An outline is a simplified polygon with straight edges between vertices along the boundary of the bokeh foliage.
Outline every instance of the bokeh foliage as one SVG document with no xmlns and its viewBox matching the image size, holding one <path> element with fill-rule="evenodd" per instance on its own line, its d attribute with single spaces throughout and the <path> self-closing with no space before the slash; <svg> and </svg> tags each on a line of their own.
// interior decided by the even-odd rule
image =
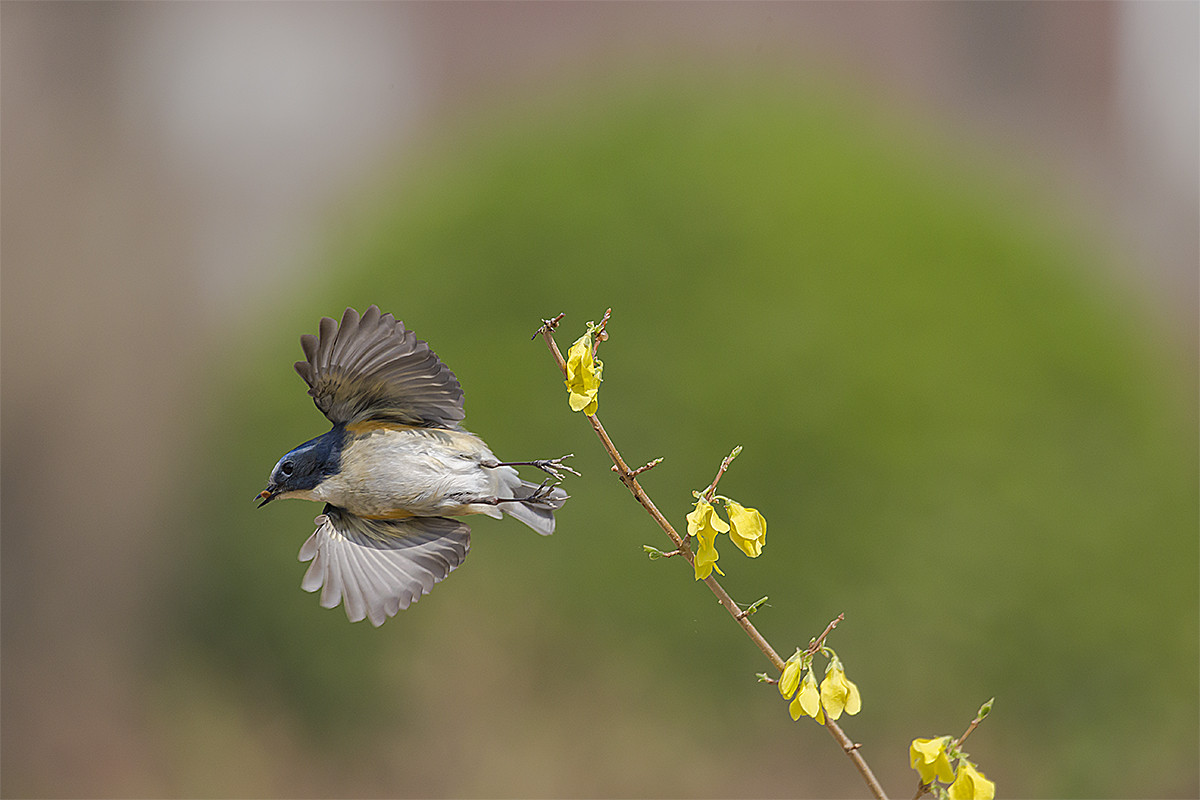
<svg viewBox="0 0 1200 800">
<path fill-rule="evenodd" d="M 319 279 L 290 295 L 288 308 L 251 330 L 221 373 L 196 490 L 196 550 L 179 581 L 184 627 L 168 634 L 164 674 L 214 673 L 231 712 L 277 714 L 331 774 L 359 772 L 350 792 L 371 792 L 361 762 L 382 762 L 380 793 L 523 795 L 835 794 L 862 790 L 848 765 L 818 726 L 792 724 L 779 697 L 753 680 L 767 666 L 680 562 L 647 561 L 640 546 L 668 544 L 616 481 L 585 420 L 569 412 L 560 378 L 541 342 L 528 340 L 542 318 L 565 310 L 562 347 L 613 306 L 599 414 L 631 463 L 666 458 L 642 483 L 678 523 L 734 443 L 745 446 L 721 491 L 763 511 L 770 524 L 764 556 L 752 562 L 726 546 L 724 583 L 738 601 L 772 597 L 755 621 L 785 657 L 843 610 L 848 618 L 830 640 L 863 693 L 864 711 L 847 726 L 892 792 L 911 791 L 907 740 L 961 731 L 983 699 L 996 695 L 996 711 L 971 740 L 971 753 L 1006 796 L 1180 795 L 1196 791 L 1198 564 L 1195 375 L 1136 306 L 1102 283 L 1104 249 L 1090 245 L 1015 173 L 974 165 L 972 150 L 834 89 L 772 84 L 745 77 L 608 84 L 483 115 L 398 169 L 333 221 Z M 467 425 L 510 460 L 578 453 L 557 535 L 541 540 L 513 521 L 479 520 L 468 562 L 430 596 L 376 632 L 300 592 L 296 554 L 319 507 L 292 502 L 255 511 L 250 502 L 280 453 L 327 428 L 288 366 L 320 316 L 373 303 L 403 319 L 455 370 L 467 393 Z M 165 679 L 164 704 L 185 689 Z M 228 776 L 227 792 L 255 793 Z"/>
</svg>

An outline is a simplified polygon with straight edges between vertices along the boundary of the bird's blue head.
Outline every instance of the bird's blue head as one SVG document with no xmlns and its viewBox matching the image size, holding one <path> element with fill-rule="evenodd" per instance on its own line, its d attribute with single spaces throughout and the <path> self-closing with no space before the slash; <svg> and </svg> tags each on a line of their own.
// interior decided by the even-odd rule
<svg viewBox="0 0 1200 800">
<path fill-rule="evenodd" d="M 341 466 L 341 453 L 346 434 L 343 426 L 337 425 L 327 433 L 308 441 L 285 454 L 277 463 L 273 469 L 266 489 L 254 497 L 260 500 L 259 508 L 277 497 L 286 497 L 294 493 L 313 489 L 330 476 L 339 473 Z"/>
</svg>

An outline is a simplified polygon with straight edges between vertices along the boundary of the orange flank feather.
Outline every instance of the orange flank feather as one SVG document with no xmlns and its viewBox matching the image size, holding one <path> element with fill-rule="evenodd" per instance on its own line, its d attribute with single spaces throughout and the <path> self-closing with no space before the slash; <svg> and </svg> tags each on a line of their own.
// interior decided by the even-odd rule
<svg viewBox="0 0 1200 800">
<path fill-rule="evenodd" d="M 416 426 L 385 420 L 369 419 L 361 421 L 347 424 L 345 428 L 348 432 L 357 437 L 366 435 L 379 430 L 407 430 L 412 429 Z"/>
</svg>

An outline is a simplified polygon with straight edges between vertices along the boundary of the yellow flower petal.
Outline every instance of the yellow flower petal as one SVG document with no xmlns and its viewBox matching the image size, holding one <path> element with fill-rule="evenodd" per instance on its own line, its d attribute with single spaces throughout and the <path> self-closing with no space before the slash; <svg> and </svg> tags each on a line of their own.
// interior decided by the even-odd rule
<svg viewBox="0 0 1200 800">
<path fill-rule="evenodd" d="M 744 507 L 735 501 L 728 500 L 725 505 L 731 524 L 730 539 L 748 556 L 754 558 L 760 554 L 765 543 L 766 529 L 766 523 L 764 517 L 756 509 Z"/>
<path fill-rule="evenodd" d="M 856 715 L 861 709 L 861 697 L 857 685 L 848 679 L 843 679 L 848 689 L 848 694 L 846 699 L 845 710 L 848 715 Z"/>
<path fill-rule="evenodd" d="M 805 675 L 795 701 L 800 705 L 804 713 L 812 717 L 820 724 L 824 724 L 825 720 L 821 704 L 821 696 L 811 669 L 811 667 Z"/>
<path fill-rule="evenodd" d="M 995 783 L 989 780 L 968 761 L 960 758 L 956 777 L 953 783 L 949 786 L 948 793 L 951 800 L 994 800 L 995 790 Z"/>
<path fill-rule="evenodd" d="M 715 547 L 715 539 L 718 534 L 728 532 L 729 526 L 715 514 L 715 510 L 709 501 L 701 498 L 696 501 L 694 510 L 687 515 L 688 533 L 696 538 L 698 545 L 694 558 L 695 580 L 702 580 L 708 577 L 714 569 L 720 574 L 724 574 L 716 564 L 719 555 Z"/>
<path fill-rule="evenodd" d="M 688 534 L 696 537 L 703 528 L 712 528 L 714 533 L 727 533 L 730 529 L 729 525 L 716 514 L 714 506 L 707 500 L 703 498 L 699 498 L 694 506 L 694 510 L 687 515 L 688 527 Z"/>
<path fill-rule="evenodd" d="M 801 696 L 798 694 L 789 704 L 789 713 L 793 721 L 798 721 L 805 713 L 801 701 Z"/>
<path fill-rule="evenodd" d="M 725 574 L 717 564 L 715 558 L 710 561 L 701 562 L 698 558 L 694 564 L 695 580 L 703 580 L 710 576 L 713 571 L 716 571 L 718 575 L 724 576 Z"/>
<path fill-rule="evenodd" d="M 598 391 L 602 378 L 602 363 L 594 358 L 592 350 L 592 336 L 590 332 L 575 342 L 568 351 L 567 362 L 567 376 L 565 383 L 569 392 L 569 403 L 572 411 L 581 411 L 590 416 L 596 413 L 598 405 Z"/>
<path fill-rule="evenodd" d="M 778 685 L 779 691 L 784 698 L 790 698 L 798 686 L 801 675 L 801 663 L 799 659 L 795 659 L 788 661 L 785 665 L 780 679 Z"/>
<path fill-rule="evenodd" d="M 914 739 L 910 746 L 910 764 L 919 774 L 922 784 L 930 784 L 935 779 L 948 783 L 954 779 L 954 773 L 946 753 L 946 748 L 950 740 L 948 735 L 934 739 Z"/>
<path fill-rule="evenodd" d="M 699 545 L 694 555 L 695 580 L 702 580 L 708 577 L 715 568 L 719 574 L 724 574 L 716 564 L 719 555 L 715 547 L 715 540 L 716 532 L 709 526 L 701 530 L 696 537 Z"/>
<path fill-rule="evenodd" d="M 844 711 L 852 715 L 857 714 L 861 707 L 861 700 L 856 685 L 846 679 L 845 674 L 840 662 L 835 659 L 831 664 L 821 684 L 821 702 L 831 719 L 837 720 Z"/>
</svg>

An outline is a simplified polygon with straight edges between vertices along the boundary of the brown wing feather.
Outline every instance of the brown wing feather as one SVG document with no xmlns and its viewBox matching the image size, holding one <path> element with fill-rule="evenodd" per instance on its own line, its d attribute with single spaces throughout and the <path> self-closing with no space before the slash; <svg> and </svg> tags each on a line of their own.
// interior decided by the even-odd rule
<svg viewBox="0 0 1200 800">
<path fill-rule="evenodd" d="M 318 408 L 334 423 L 349 423 L 377 419 L 422 426 L 454 427 L 464 418 L 462 389 L 452 371 L 441 362 L 424 341 L 419 339 L 390 314 L 383 314 L 373 305 L 361 316 L 353 309 L 347 307 L 340 324 L 327 317 L 321 319 L 318 335 L 306 334 L 300 338 L 306 360 L 295 363 L 296 370 L 306 382 Z"/>
</svg>

